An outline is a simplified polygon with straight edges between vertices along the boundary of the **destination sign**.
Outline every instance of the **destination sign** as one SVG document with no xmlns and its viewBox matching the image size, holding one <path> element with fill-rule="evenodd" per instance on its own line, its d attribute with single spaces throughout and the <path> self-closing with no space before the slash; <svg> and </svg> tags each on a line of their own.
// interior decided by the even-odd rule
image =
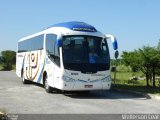
<svg viewBox="0 0 160 120">
<path fill-rule="evenodd" d="M 96 30 L 92 28 L 73 28 L 73 30 L 78 31 L 83 31 L 92 32 L 96 32 Z"/>
</svg>

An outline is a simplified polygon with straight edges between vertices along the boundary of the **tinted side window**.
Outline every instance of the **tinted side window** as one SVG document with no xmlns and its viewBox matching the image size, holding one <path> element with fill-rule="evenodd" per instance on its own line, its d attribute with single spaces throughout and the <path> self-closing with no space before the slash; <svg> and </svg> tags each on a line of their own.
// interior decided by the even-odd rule
<svg viewBox="0 0 160 120">
<path fill-rule="evenodd" d="M 57 36 L 53 34 L 47 34 L 46 37 L 46 50 L 48 54 L 48 56 L 53 62 L 59 66 L 60 66 L 60 61 L 59 52 L 59 48 L 57 44 Z"/>
<path fill-rule="evenodd" d="M 54 48 L 56 40 L 56 35 L 52 34 L 47 34 L 46 37 L 46 50 L 48 53 L 49 54 L 54 55 L 55 48 L 54 50 Z"/>
<path fill-rule="evenodd" d="M 38 50 L 42 50 L 43 49 L 43 45 L 44 35 L 40 35 L 35 37 L 19 42 L 18 45 L 18 52 L 25 52 Z"/>
<path fill-rule="evenodd" d="M 32 49 L 35 50 L 39 50 L 43 49 L 43 42 L 44 36 L 41 35 L 33 38 L 32 37 L 33 44 L 32 45 Z"/>
</svg>

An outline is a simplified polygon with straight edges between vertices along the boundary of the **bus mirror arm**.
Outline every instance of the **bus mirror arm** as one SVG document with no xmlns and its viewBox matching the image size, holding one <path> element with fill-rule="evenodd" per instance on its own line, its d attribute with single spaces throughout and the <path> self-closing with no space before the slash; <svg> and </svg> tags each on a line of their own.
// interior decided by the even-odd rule
<svg viewBox="0 0 160 120">
<path fill-rule="evenodd" d="M 115 58 L 117 59 L 119 55 L 118 48 L 118 44 L 116 39 L 113 35 L 107 34 L 109 35 L 105 35 L 107 39 L 111 39 L 113 47 L 113 48 L 115 51 Z"/>
<path fill-rule="evenodd" d="M 107 34 L 109 35 L 105 35 L 107 39 L 111 39 L 114 51 L 115 50 L 119 49 L 118 48 L 118 44 L 116 39 L 113 35 Z"/>
<path fill-rule="evenodd" d="M 112 35 L 105 35 L 106 37 L 106 39 L 110 39 L 112 42 L 113 48 L 115 51 L 114 56 L 116 60 L 115 61 L 115 68 L 114 75 L 114 79 L 113 80 L 115 85 L 116 79 L 116 65 L 117 59 L 119 55 L 118 48 L 118 44 L 116 38 Z"/>
</svg>

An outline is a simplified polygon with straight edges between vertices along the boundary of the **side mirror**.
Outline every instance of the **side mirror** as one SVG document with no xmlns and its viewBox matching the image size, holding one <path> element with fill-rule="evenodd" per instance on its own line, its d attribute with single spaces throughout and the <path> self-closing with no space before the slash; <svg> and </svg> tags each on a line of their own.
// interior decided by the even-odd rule
<svg viewBox="0 0 160 120">
<path fill-rule="evenodd" d="M 63 38 L 62 34 L 59 34 L 57 37 L 57 43 L 58 47 L 61 47 L 62 45 L 62 36 Z"/>
<path fill-rule="evenodd" d="M 115 50 L 119 49 L 118 48 L 118 44 L 116 38 L 112 35 L 104 35 L 108 38 L 106 39 L 111 39 L 114 51 Z"/>
<path fill-rule="evenodd" d="M 117 49 L 115 52 L 115 59 L 117 59 L 119 55 L 119 53 Z"/>
</svg>

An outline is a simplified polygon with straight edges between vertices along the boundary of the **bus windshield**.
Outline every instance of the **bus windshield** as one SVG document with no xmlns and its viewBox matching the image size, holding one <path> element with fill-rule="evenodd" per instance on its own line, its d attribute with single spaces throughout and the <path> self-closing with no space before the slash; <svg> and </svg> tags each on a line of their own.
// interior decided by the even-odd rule
<svg viewBox="0 0 160 120">
<path fill-rule="evenodd" d="M 88 67 L 92 68 L 95 67 L 98 69 L 96 70 L 103 70 L 108 68 L 109 69 L 110 56 L 109 54 L 108 45 L 106 39 L 100 38 L 101 37 L 87 36 L 65 36 L 63 39 L 63 59 L 64 67 L 70 69 L 78 70 L 78 68 L 74 68 L 78 65 L 89 65 Z M 102 68 L 98 68 L 96 67 L 100 67 Z M 106 66 L 104 67 L 103 67 L 100 66 Z M 86 67 L 85 69 L 87 69 Z"/>
</svg>

